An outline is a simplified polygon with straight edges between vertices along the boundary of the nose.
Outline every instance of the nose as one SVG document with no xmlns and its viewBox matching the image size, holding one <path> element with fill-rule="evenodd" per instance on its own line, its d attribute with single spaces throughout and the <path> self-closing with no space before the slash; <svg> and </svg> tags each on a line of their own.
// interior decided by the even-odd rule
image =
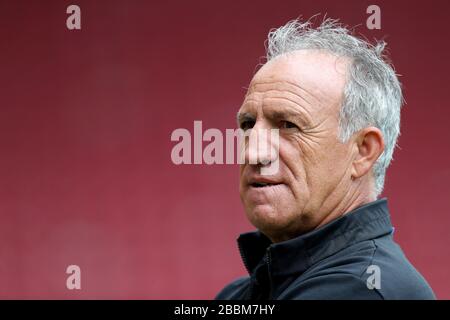
<svg viewBox="0 0 450 320">
<path fill-rule="evenodd" d="M 268 129 L 255 126 L 250 130 L 246 144 L 246 148 L 245 157 L 246 163 L 252 165 L 256 165 L 261 167 L 265 167 L 269 166 L 278 160 L 279 144 L 279 135 L 278 129 Z"/>
</svg>

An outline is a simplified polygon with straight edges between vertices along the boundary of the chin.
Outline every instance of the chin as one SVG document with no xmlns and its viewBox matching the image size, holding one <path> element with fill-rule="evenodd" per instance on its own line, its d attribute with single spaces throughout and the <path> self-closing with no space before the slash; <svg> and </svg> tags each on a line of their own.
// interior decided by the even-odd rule
<svg viewBox="0 0 450 320">
<path fill-rule="evenodd" d="M 263 233 L 270 237 L 271 234 L 277 234 L 282 233 L 290 226 L 292 221 L 285 214 L 281 214 L 277 209 L 270 205 L 266 204 L 256 206 L 246 211 L 247 217 L 252 224 L 259 230 Z"/>
</svg>

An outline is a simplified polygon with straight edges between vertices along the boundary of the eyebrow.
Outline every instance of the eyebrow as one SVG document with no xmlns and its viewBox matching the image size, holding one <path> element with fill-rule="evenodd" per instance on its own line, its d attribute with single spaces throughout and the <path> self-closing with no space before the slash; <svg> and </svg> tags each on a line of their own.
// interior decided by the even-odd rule
<svg viewBox="0 0 450 320">
<path fill-rule="evenodd" d="M 293 118 L 300 121 L 301 123 L 305 125 L 310 123 L 309 117 L 303 112 L 298 110 L 296 110 L 290 107 L 286 107 L 283 111 L 277 110 L 272 110 L 268 112 L 272 118 L 277 119 L 275 120 L 284 119 L 288 119 Z"/>
<path fill-rule="evenodd" d="M 299 121 L 304 125 L 310 125 L 312 120 L 304 111 L 298 110 L 288 106 L 286 106 L 283 111 L 279 110 L 270 109 L 266 111 L 270 117 L 276 120 L 283 119 L 289 119 L 293 118 Z M 256 121 L 256 116 L 249 112 L 237 112 L 237 121 L 238 127 L 242 123 L 246 121 Z"/>
</svg>

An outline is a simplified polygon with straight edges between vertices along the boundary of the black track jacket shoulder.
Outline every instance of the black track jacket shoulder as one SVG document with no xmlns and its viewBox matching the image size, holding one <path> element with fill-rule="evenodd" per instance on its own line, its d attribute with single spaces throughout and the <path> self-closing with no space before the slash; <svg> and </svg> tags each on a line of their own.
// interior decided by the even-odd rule
<svg viewBox="0 0 450 320">
<path fill-rule="evenodd" d="M 435 299 L 434 293 L 425 280 L 407 259 L 401 249 L 393 240 L 393 233 L 386 198 L 362 206 L 320 228 L 290 240 L 274 244 L 259 231 L 242 234 L 237 240 L 243 262 L 250 276 L 238 279 L 228 285 L 217 295 L 215 299 Z"/>
</svg>

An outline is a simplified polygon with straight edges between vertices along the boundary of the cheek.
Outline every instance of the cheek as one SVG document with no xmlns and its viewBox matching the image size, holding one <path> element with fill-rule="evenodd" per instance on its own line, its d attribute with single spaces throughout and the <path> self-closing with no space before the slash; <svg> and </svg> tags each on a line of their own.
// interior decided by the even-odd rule
<svg viewBox="0 0 450 320">
<path fill-rule="evenodd" d="M 280 145 L 280 166 L 282 170 L 283 177 L 285 178 L 286 182 L 290 184 L 291 188 L 298 189 L 300 185 L 306 186 L 306 170 L 305 166 L 307 163 L 306 159 L 305 154 L 297 142 L 288 141 Z"/>
<path fill-rule="evenodd" d="M 348 155 L 346 152 L 345 146 L 337 142 L 335 143 L 324 144 L 322 147 L 315 150 L 314 161 L 310 163 L 305 164 L 306 168 L 311 180 L 311 190 L 319 197 L 325 196 L 331 193 L 341 181 L 344 177 L 348 167 Z"/>
<path fill-rule="evenodd" d="M 340 166 L 336 162 L 336 157 L 330 155 L 337 154 L 336 145 L 327 140 L 313 141 L 305 137 L 303 138 L 298 138 L 294 141 L 285 141 L 283 145 L 280 145 L 280 159 L 285 164 L 290 180 L 291 187 L 297 198 L 301 198 L 305 201 L 314 195 L 321 193 L 321 189 L 325 188 L 329 180 L 332 181 L 334 176 L 338 174 L 340 170 L 335 170 Z"/>
<path fill-rule="evenodd" d="M 281 141 L 279 151 L 280 162 L 289 172 L 296 175 L 304 170 L 302 170 L 302 166 L 303 168 L 302 161 L 303 163 L 302 155 L 302 151 L 295 142 L 289 141 Z"/>
</svg>

